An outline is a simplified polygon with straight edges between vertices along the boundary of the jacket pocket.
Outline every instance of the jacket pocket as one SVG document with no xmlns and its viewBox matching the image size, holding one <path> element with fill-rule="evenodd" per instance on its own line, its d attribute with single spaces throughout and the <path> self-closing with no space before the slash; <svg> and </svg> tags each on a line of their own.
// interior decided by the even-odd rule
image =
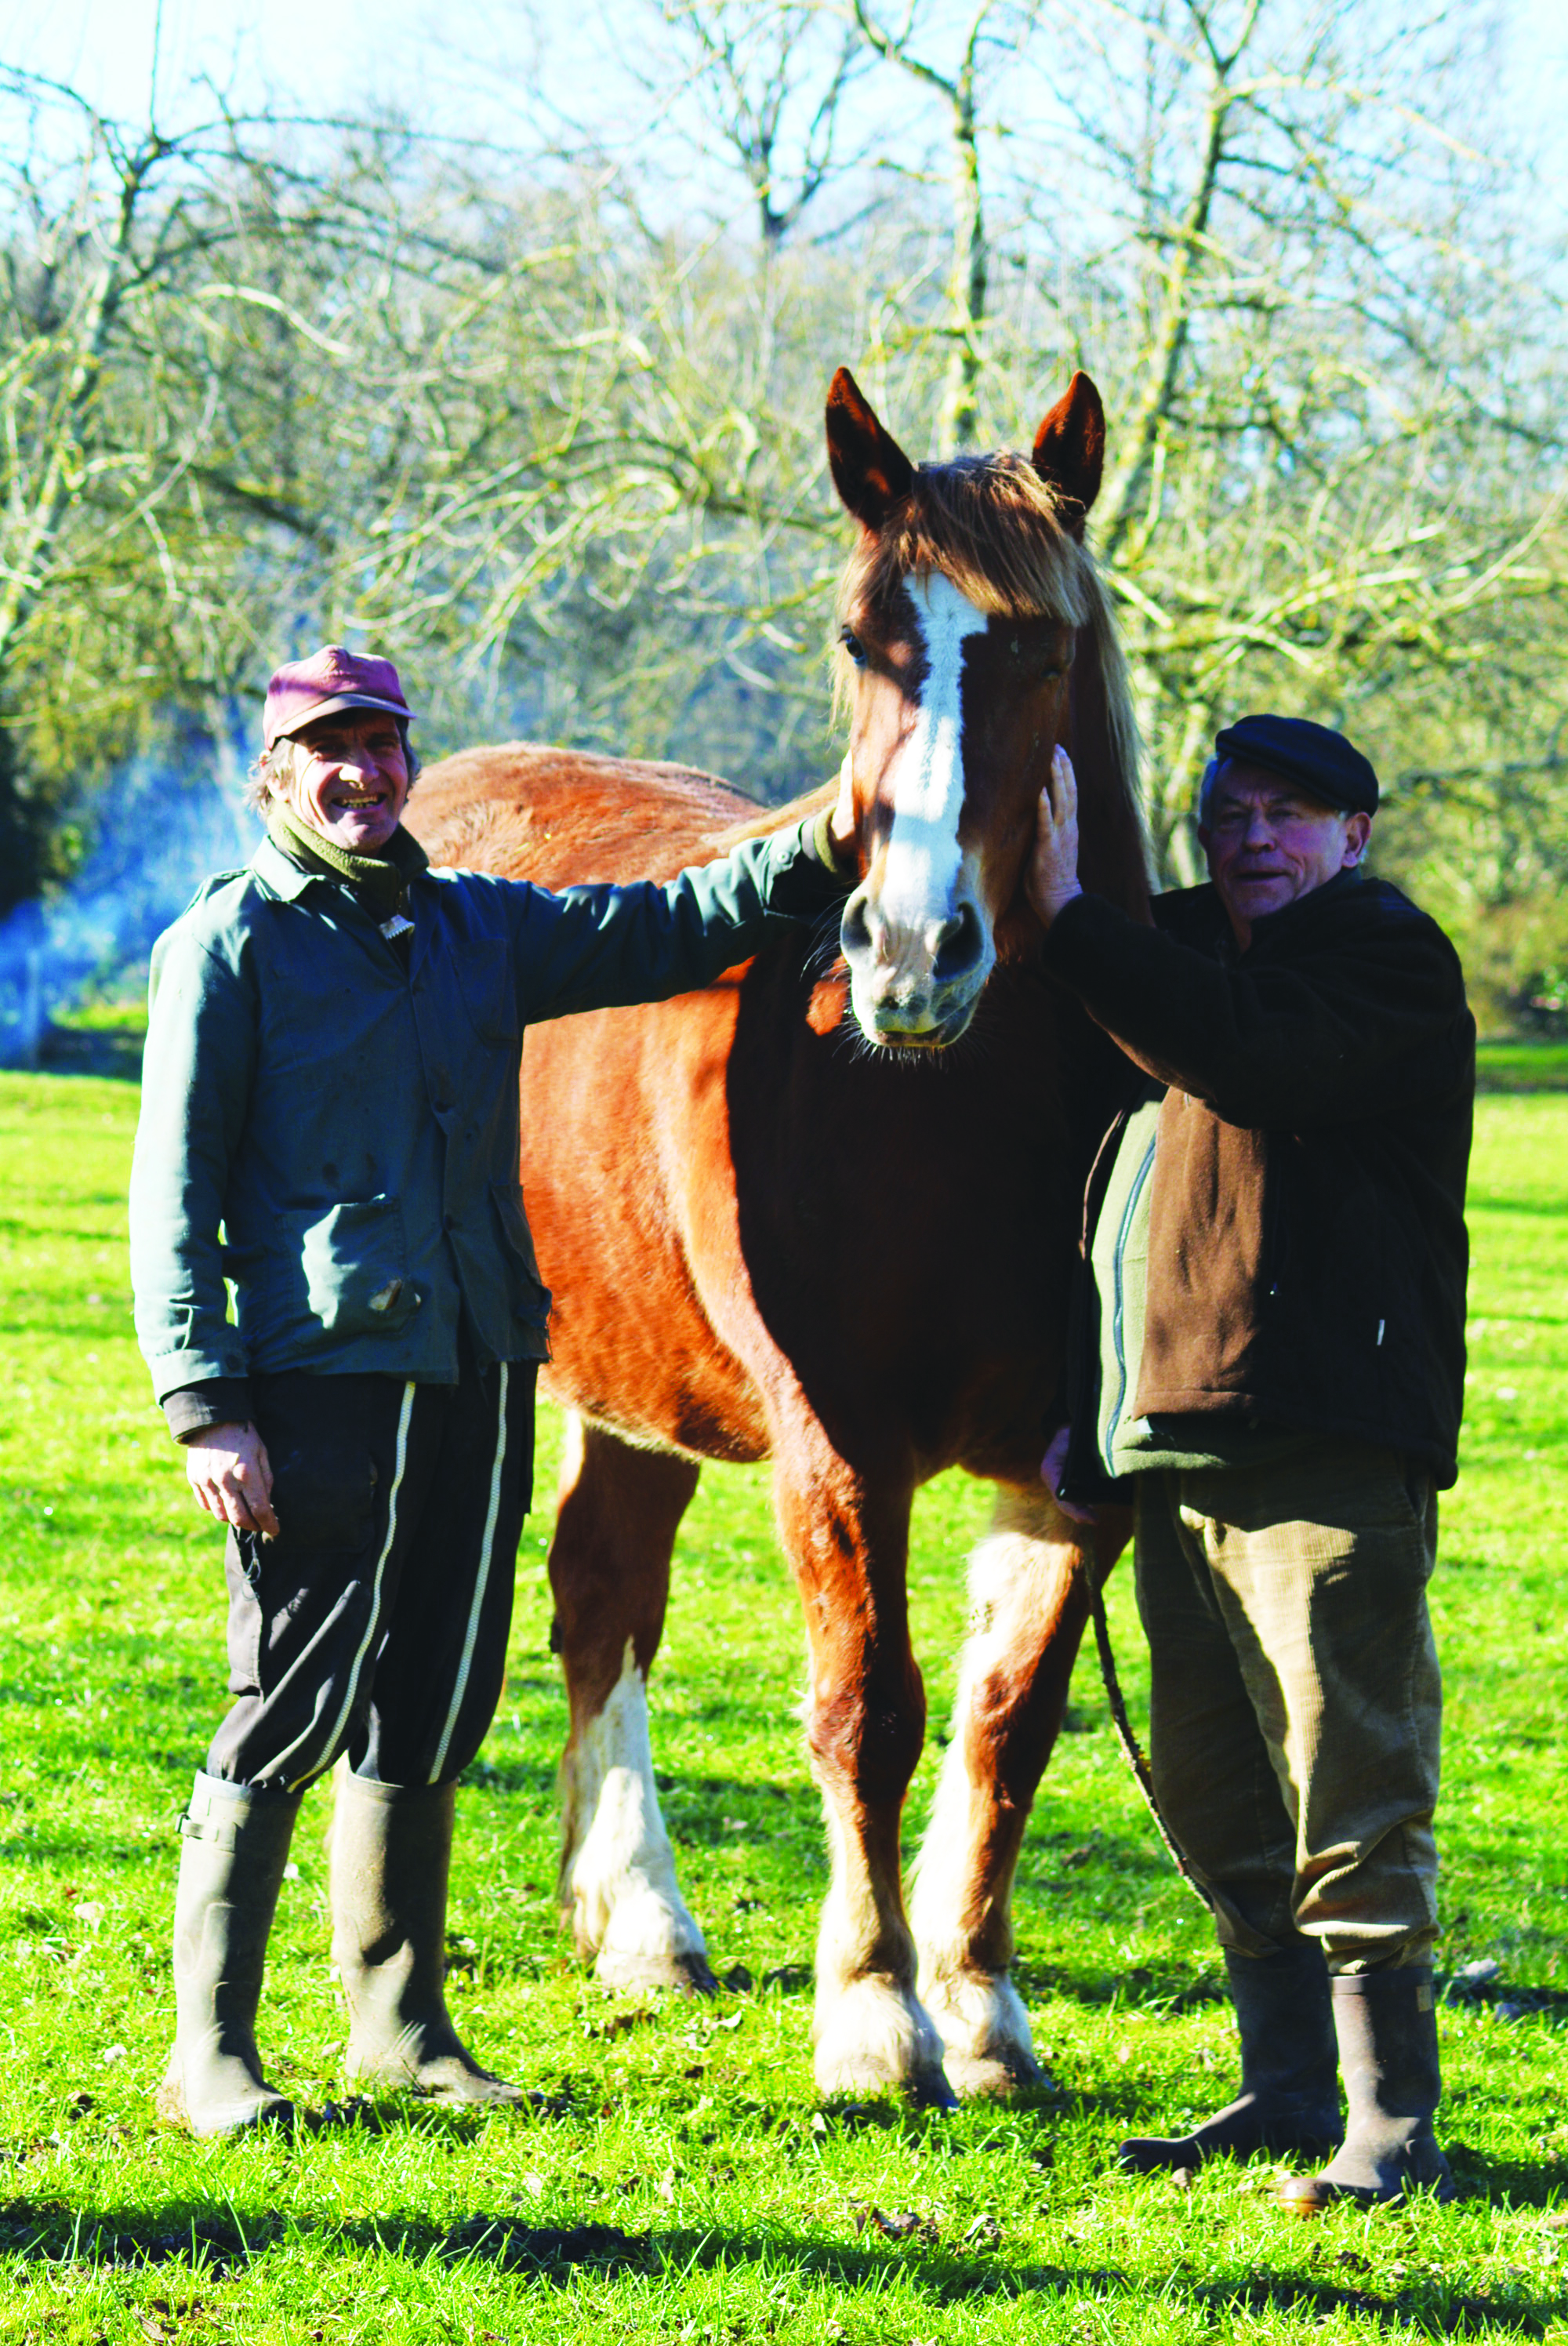
<svg viewBox="0 0 1568 2346">
<path fill-rule="evenodd" d="M 475 1031 L 484 1042 L 495 1046 L 515 1043 L 520 1034 L 512 948 L 504 939 L 453 940 L 452 951 L 465 1006 Z"/>
<path fill-rule="evenodd" d="M 338 1335 L 391 1333 L 405 1326 L 419 1300 L 412 1281 L 401 1205 L 396 1198 L 383 1193 L 366 1199 L 283 1214 L 280 1237 L 290 1258 L 292 1281 L 303 1283 L 305 1309 L 325 1331 Z"/>
<path fill-rule="evenodd" d="M 552 1298 L 542 1280 L 519 1187 L 493 1181 L 490 1193 L 503 1251 L 511 1277 L 511 1301 L 514 1315 L 529 1325 L 543 1328 L 547 1321 Z"/>
</svg>

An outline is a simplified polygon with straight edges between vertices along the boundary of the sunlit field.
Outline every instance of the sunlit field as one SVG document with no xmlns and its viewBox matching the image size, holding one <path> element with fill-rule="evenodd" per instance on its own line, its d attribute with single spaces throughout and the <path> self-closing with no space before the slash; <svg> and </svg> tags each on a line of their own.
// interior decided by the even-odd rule
<svg viewBox="0 0 1568 2346">
<path fill-rule="evenodd" d="M 1568 1776 L 1560 1749 L 1567 1659 L 1560 1564 L 1568 1405 L 1568 1095 L 1530 1091 L 1481 1100 L 1473 1193 L 1472 1368 L 1463 1479 L 1447 1500 L 1435 1602 L 1450 1704 L 1442 1815 L 1444 2133 L 1462 2190 L 1458 2204 L 1298 2221 L 1275 2204 L 1268 2162 L 1207 2168 L 1190 2188 L 1114 2172 L 1115 2141 L 1225 2096 L 1232 2050 L 1205 1916 L 1163 1860 L 1115 1748 L 1092 1655 L 1084 1658 L 1020 1871 L 1021 1979 L 1055 2089 L 1030 2107 L 821 2109 L 810 2085 L 809 1961 L 826 1863 L 797 1722 L 801 1638 L 760 1473 L 709 1470 L 684 1530 L 656 1694 L 657 1755 L 687 1890 L 727 1987 L 711 2004 L 606 1994 L 568 1950 L 555 1916 L 554 1772 L 565 1729 L 544 1567 L 548 1507 L 524 1535 L 507 1694 L 460 1801 L 448 1977 L 457 2020 L 483 2058 L 545 2092 L 540 2110 L 484 2119 L 402 2106 L 273 2139 L 198 2145 L 158 2125 L 151 2098 L 173 2026 L 167 1935 L 178 1852 L 174 1825 L 223 1699 L 220 1543 L 191 1504 L 131 1337 L 123 1205 L 137 1096 L 129 1083 L 54 1074 L 0 1079 L 0 2340 L 735 2340 L 913 2341 L 1369 2338 L 1390 2332 L 1568 2335 Z M 307 1806 L 274 1939 L 261 2032 L 272 2076 L 331 2119 L 345 2025 L 328 1965 L 321 1796 Z M 919 1645 L 940 1726 L 963 1612 L 962 1561 L 987 1494 L 953 1475 L 922 1498 L 911 1566 Z M 1145 1679 L 1125 1570 L 1114 1581 L 1112 1619 L 1135 1712 Z M 934 1740 L 911 1793 L 911 1844 L 933 1784 Z M 547 1502 L 559 1423 L 544 1413 L 539 1494 Z"/>
</svg>

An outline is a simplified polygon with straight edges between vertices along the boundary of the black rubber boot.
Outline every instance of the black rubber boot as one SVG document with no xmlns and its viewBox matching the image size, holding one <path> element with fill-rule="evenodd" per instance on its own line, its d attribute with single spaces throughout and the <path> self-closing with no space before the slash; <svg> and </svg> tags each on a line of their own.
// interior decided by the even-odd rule
<svg viewBox="0 0 1568 2346">
<path fill-rule="evenodd" d="M 254 2035 L 268 1940 L 300 1802 L 298 1797 L 254 1793 L 199 1773 L 180 1828 L 183 1840 L 174 1924 L 173 1958 L 177 2016 L 176 2044 L 156 2102 L 158 2115 L 201 2137 L 293 2120 L 293 2105 L 265 2082 Z"/>
<path fill-rule="evenodd" d="M 1321 2175 L 1292 2180 L 1281 2193 L 1287 2204 L 1308 2215 L 1340 2198 L 1371 2205 L 1398 2199 L 1412 2189 L 1429 2188 L 1442 2201 L 1455 2197 L 1450 2168 L 1435 2138 L 1432 2121 L 1441 2094 L 1432 1974 L 1428 1966 L 1410 1966 L 1333 1978 L 1333 2011 L 1349 2111 L 1344 2146 Z"/>
<path fill-rule="evenodd" d="M 1232 2103 L 1181 2137 L 1132 2137 L 1120 2147 L 1119 2164 L 1133 2173 L 1194 2168 L 1217 2155 L 1245 2157 L 1257 2151 L 1299 2151 L 1320 2157 L 1341 2140 L 1337 2054 L 1327 1969 L 1319 1941 L 1298 1936 L 1288 1948 L 1261 1960 L 1227 1952 L 1227 1969 L 1238 2026 L 1242 2061 L 1242 2090 Z"/>
<path fill-rule="evenodd" d="M 445 1923 L 455 1795 L 454 1786 L 396 1787 L 368 1781 L 345 1770 L 338 1776 L 331 1857 L 332 1947 L 351 2022 L 345 2066 L 350 2076 L 377 2088 L 412 2090 L 447 2104 L 520 2103 L 524 2093 L 481 2068 L 456 2036 L 443 1995 Z"/>
</svg>

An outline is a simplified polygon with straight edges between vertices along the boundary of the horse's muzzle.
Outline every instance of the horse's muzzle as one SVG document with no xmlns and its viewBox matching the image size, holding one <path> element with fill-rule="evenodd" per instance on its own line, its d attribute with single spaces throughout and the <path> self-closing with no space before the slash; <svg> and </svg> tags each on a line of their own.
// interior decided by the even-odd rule
<svg viewBox="0 0 1568 2346">
<path fill-rule="evenodd" d="M 918 923 L 889 920 L 863 885 L 848 902 L 841 923 L 841 944 L 850 972 L 854 1018 L 869 1041 L 888 1048 L 928 1051 L 942 1049 L 957 1040 L 969 1025 L 995 958 L 987 926 L 973 904 L 965 899 L 936 918 Z"/>
</svg>

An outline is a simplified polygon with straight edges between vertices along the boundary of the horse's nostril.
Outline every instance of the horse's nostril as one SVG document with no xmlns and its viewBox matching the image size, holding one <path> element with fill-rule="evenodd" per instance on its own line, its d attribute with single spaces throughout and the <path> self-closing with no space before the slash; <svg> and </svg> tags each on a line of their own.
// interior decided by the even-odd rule
<svg viewBox="0 0 1568 2346">
<path fill-rule="evenodd" d="M 867 953 L 871 950 L 871 935 L 867 903 L 863 894 L 858 892 L 850 899 L 842 915 L 840 928 L 840 941 L 846 954 Z"/>
<path fill-rule="evenodd" d="M 938 983 L 950 983 L 969 974 L 979 963 L 983 951 L 983 936 L 979 916 L 972 905 L 965 902 L 938 932 L 932 973 Z"/>
</svg>

